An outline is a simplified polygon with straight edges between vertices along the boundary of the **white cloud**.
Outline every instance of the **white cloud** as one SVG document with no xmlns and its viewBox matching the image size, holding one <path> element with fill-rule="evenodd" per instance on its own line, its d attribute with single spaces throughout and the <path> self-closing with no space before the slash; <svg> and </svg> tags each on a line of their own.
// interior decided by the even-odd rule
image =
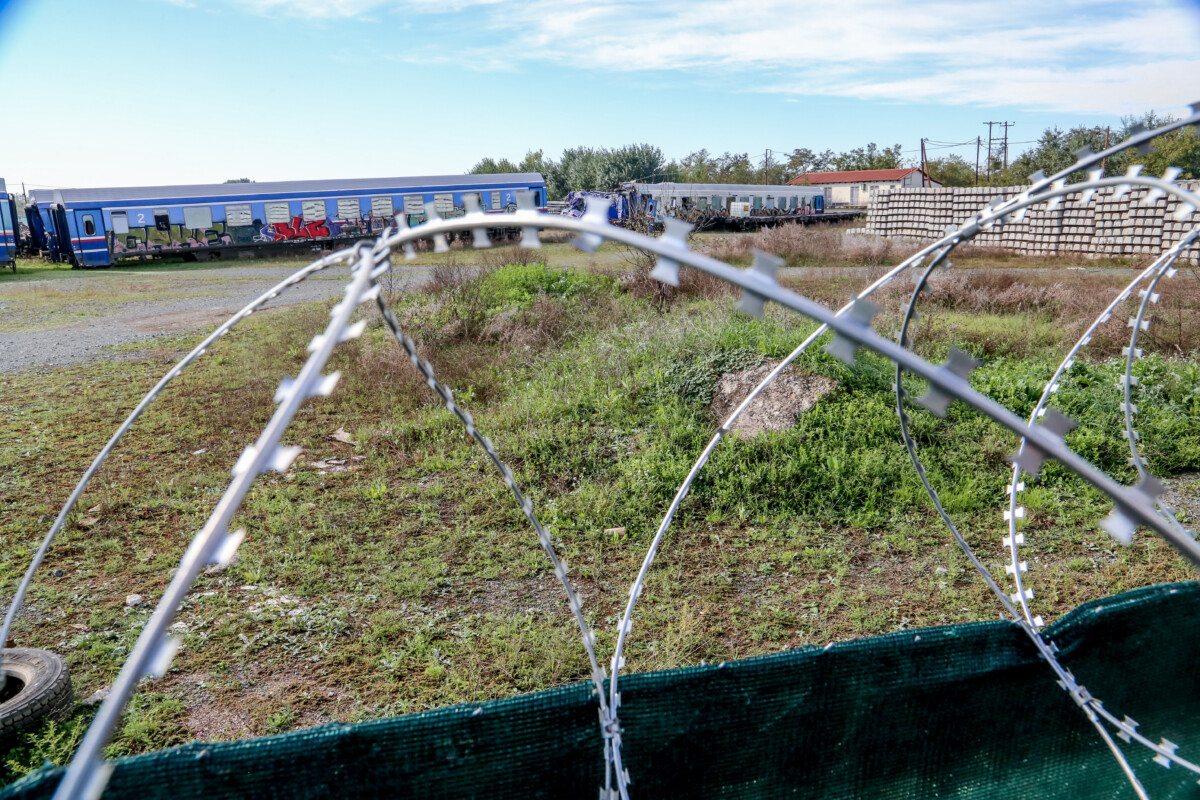
<svg viewBox="0 0 1200 800">
<path fill-rule="evenodd" d="M 486 0 L 444 0 L 438 3 L 409 0 L 223 0 L 255 13 L 324 20 L 378 18 L 382 12 L 398 12 L 418 29 L 424 20 L 439 29 L 426 46 L 405 53 L 405 60 L 444 60 L 448 36 L 469 36 L 472 50 L 484 63 L 508 64 L 529 59 L 611 72 L 685 72 L 734 80 L 736 86 L 785 94 L 838 96 L 880 100 L 1016 107 L 1088 113 L 1118 113 L 1180 106 L 1200 82 L 1200 58 L 1188 58 L 1200 34 L 1200 13 L 1191 5 L 1160 0 L 1129 3 L 1112 0 L 1011 0 L 1005 3 L 938 0 L 918 6 L 889 0 L 846 0 L 834 3 L 801 3 L 794 0 L 659 0 L 652 4 L 634 0 L 525 0 L 520 4 Z"/>
</svg>

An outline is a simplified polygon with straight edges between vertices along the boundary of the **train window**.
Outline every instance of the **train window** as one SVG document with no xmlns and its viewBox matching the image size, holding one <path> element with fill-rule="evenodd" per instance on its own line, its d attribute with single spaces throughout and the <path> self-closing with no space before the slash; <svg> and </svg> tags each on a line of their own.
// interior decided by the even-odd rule
<svg viewBox="0 0 1200 800">
<path fill-rule="evenodd" d="M 497 191 L 493 191 L 491 194 L 491 203 L 490 205 L 491 209 L 496 210 L 500 208 L 501 204 L 501 192 Z"/>
<path fill-rule="evenodd" d="M 225 221 L 227 226 L 232 227 L 241 227 L 250 226 L 254 223 L 251 204 L 225 205 Z"/>
<path fill-rule="evenodd" d="M 116 234 L 126 234 L 129 232 L 128 217 L 125 212 L 116 212 L 111 215 L 112 230 Z"/>
<path fill-rule="evenodd" d="M 697 199 L 697 208 L 702 211 L 708 211 L 708 198 L 703 196 L 698 198 Z"/>
<path fill-rule="evenodd" d="M 327 217 L 325 200 L 306 200 L 301 202 L 301 208 L 302 216 L 305 221 L 323 221 Z"/>
<path fill-rule="evenodd" d="M 442 214 L 454 210 L 453 194 L 434 194 L 435 209 Z"/>
<path fill-rule="evenodd" d="M 761 209 L 763 206 L 763 202 L 761 196 L 753 196 L 753 202 L 752 207 L 755 209 Z"/>
<path fill-rule="evenodd" d="M 96 229 L 93 216 L 89 215 L 85 215 L 81 218 L 83 219 L 84 232 L 86 236 L 95 236 Z"/>
<path fill-rule="evenodd" d="M 184 221 L 184 226 L 189 229 L 196 230 L 204 230 L 212 227 L 212 215 L 210 206 L 190 206 L 183 209 Z"/>
<path fill-rule="evenodd" d="M 392 196 L 377 196 L 371 198 L 371 215 L 377 218 L 391 218 L 394 214 L 394 206 Z"/>
<path fill-rule="evenodd" d="M 404 197 L 404 213 L 410 215 L 417 215 L 425 212 L 423 195 L 408 195 Z"/>
<path fill-rule="evenodd" d="M 154 210 L 154 218 L 156 230 L 162 232 L 170 232 L 170 221 L 168 208 L 158 208 Z"/>
<path fill-rule="evenodd" d="M 720 209 L 722 206 L 722 201 L 720 197 L 715 195 L 711 197 L 711 206 L 715 209 Z"/>
<path fill-rule="evenodd" d="M 357 198 L 342 198 L 337 200 L 337 217 L 341 219 L 350 220 L 358 219 L 361 215 L 361 201 Z"/>
<path fill-rule="evenodd" d="M 289 203 L 285 202 L 265 203 L 265 212 L 266 222 L 270 224 L 286 224 L 291 221 L 291 217 Z"/>
</svg>

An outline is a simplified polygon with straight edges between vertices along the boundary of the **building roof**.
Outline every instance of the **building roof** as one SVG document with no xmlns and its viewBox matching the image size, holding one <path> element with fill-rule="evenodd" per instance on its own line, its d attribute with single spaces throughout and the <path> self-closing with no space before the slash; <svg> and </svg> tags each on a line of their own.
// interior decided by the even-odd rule
<svg viewBox="0 0 1200 800">
<path fill-rule="evenodd" d="M 544 185 L 544 180 L 539 173 L 503 173 L 499 174 L 470 174 L 412 177 L 243 183 L 94 188 L 90 189 L 63 189 L 52 192 L 38 192 L 37 200 L 70 204 L 114 202 L 163 201 L 168 200 L 275 196 L 294 199 L 307 196 L 321 196 L 334 193 L 367 194 L 374 192 L 387 193 L 417 188 L 430 189 L 457 187 L 522 185 Z"/>
<path fill-rule="evenodd" d="M 807 173 L 796 177 L 788 183 L 798 185 L 809 185 L 833 183 L 864 183 L 888 181 L 898 181 L 915 172 L 920 173 L 918 166 L 909 168 L 842 171 Z"/>
</svg>

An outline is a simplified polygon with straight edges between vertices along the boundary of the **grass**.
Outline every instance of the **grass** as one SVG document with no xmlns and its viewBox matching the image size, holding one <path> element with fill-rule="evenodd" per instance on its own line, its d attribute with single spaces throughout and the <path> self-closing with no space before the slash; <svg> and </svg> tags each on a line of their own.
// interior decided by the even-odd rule
<svg viewBox="0 0 1200 800">
<path fill-rule="evenodd" d="M 554 577 L 506 488 L 371 313 L 366 335 L 339 347 L 331 367 L 344 375 L 333 397 L 308 402 L 284 438 L 304 450 L 289 474 L 262 476 L 247 497 L 236 522 L 250 532 L 233 566 L 201 577 L 178 618 L 184 647 L 165 679 L 142 687 L 110 754 L 142 752 L 191 739 L 216 740 L 274 733 L 335 720 L 353 722 L 459 702 L 507 696 L 586 679 L 588 667 Z M 730 296 L 702 291 L 658 308 L 604 265 L 580 261 L 568 272 L 521 255 L 432 257 L 434 288 L 394 298 L 397 317 L 509 462 L 565 557 L 606 660 L 627 587 L 676 488 L 718 424 L 707 405 L 719 374 L 784 356 L 813 329 L 811 323 L 772 307 L 762 321 L 734 313 Z M 898 437 L 888 364 L 868 355 L 846 366 L 816 347 L 797 362 L 839 383 L 789 430 L 720 446 L 686 500 L 651 573 L 627 656 L 630 670 L 658 669 L 741 657 L 913 627 L 997 618 L 999 608 L 933 514 Z M 18 645 L 51 648 L 68 658 L 79 698 L 110 683 L 179 558 L 228 483 L 228 469 L 271 416 L 274 387 L 303 364 L 306 343 L 329 319 L 322 303 L 254 316 L 170 386 L 97 475 L 49 556 L 15 632 Z M 6 376 L 0 397 L 0 586 L 12 587 L 78 476 L 139 397 L 198 337 L 179 336 L 136 345 L 144 357 Z M 1054 282 L 1033 274 L 1003 303 L 987 280 L 940 283 L 924 302 L 915 346 L 935 358 L 953 343 L 987 358 L 972 384 L 1027 416 L 1071 331 L 1114 284 L 1113 275 L 1065 272 Z M 1108 504 L 1052 464 L 1023 497 L 1036 611 L 1051 619 L 1093 597 L 1190 575 L 1180 558 L 1152 535 L 1119 549 L 1096 525 Z M 1001 510 L 1015 438 L 956 404 L 945 421 L 915 409 L 911 422 L 931 480 L 981 558 L 1004 579 Z M 1163 341 L 1138 363 L 1141 442 L 1151 464 L 1163 475 L 1200 471 L 1200 361 Z M 1116 351 L 1099 336 L 1097 358 L 1072 367 L 1057 404 L 1081 423 L 1067 443 L 1123 481 L 1134 478 L 1119 431 Z M 44 724 L 0 757 L 0 783 L 69 755 L 92 711 L 80 706 L 66 722 Z M 861 267 L 788 275 L 790 285 L 828 302 L 840 302 L 876 272 Z M 1179 284 L 1182 343 L 1191 342 L 1193 281 Z M 895 322 L 904 291 L 884 294 L 884 322 Z M 125 607 L 131 592 L 145 596 L 145 606 Z"/>
</svg>

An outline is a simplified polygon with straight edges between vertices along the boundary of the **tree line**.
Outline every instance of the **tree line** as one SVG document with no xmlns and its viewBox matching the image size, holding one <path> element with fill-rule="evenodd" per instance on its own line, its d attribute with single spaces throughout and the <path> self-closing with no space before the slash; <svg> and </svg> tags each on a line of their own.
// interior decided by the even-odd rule
<svg viewBox="0 0 1200 800">
<path fill-rule="evenodd" d="M 874 142 L 841 153 L 829 149 L 819 153 L 801 146 L 788 153 L 768 153 L 753 157 L 747 152 L 716 155 L 703 148 L 678 159 L 667 159 L 660 148 L 649 144 L 633 144 L 615 148 L 576 147 L 567 149 L 557 161 L 546 156 L 543 150 L 531 151 L 519 162 L 485 157 L 472 167 L 469 173 L 539 172 L 546 180 L 550 199 L 561 199 L 576 190 L 609 190 L 626 181 L 708 183 L 732 183 L 781 185 L 802 174 L 813 172 L 919 167 L 919 158 L 905 158 L 900 144 L 881 148 Z M 977 177 L 975 161 L 956 154 L 926 160 L 926 168 L 931 178 L 946 186 L 992 185 L 997 186 L 1028 184 L 1028 176 L 1040 170 L 1049 175 L 1073 164 L 1076 150 L 1086 145 L 1095 151 L 1103 150 L 1106 137 L 1110 144 L 1121 142 L 1141 126 L 1155 128 L 1172 120 L 1152 113 L 1122 119 L 1119 127 L 1079 126 L 1065 130 L 1048 126 L 1032 146 L 1005 165 L 999 153 L 981 160 Z M 1123 173 L 1132 163 L 1143 163 L 1145 174 L 1160 175 L 1167 166 L 1180 166 L 1183 179 L 1200 178 L 1200 138 L 1191 127 L 1158 137 L 1152 153 L 1142 156 L 1130 149 L 1106 160 L 1106 174 Z M 1071 180 L 1083 179 L 1082 173 Z"/>
<path fill-rule="evenodd" d="M 1076 151 L 1083 147 L 1099 152 L 1126 139 L 1143 128 L 1157 128 L 1175 120 L 1150 112 L 1141 116 L 1123 117 L 1119 126 L 1077 126 L 1065 131 L 1057 127 L 1048 127 L 1030 148 L 1005 165 L 997 153 L 989 162 L 985 155 L 979 164 L 979 185 L 1008 186 L 1028 184 L 1030 175 L 1040 171 L 1050 175 L 1069 167 L 1077 160 Z M 1200 139 L 1193 128 L 1188 127 L 1157 137 L 1154 141 L 1154 149 L 1148 154 L 1139 154 L 1135 147 L 1125 150 L 1106 160 L 1104 166 L 1106 175 L 1122 175 L 1132 164 L 1143 164 L 1143 174 L 1161 176 L 1167 167 L 1176 166 L 1182 169 L 1181 177 L 1188 179 L 1200 178 Z M 976 170 L 975 163 L 957 155 L 927 161 L 927 170 L 932 178 L 948 186 L 975 186 Z M 1070 182 L 1084 179 L 1083 172 L 1070 176 Z"/>
<path fill-rule="evenodd" d="M 679 160 L 668 160 L 660 148 L 647 144 L 633 144 L 611 149 L 580 146 L 565 150 L 558 161 L 546 157 L 543 150 L 531 151 L 518 163 L 504 158 L 484 158 L 471 168 L 470 174 L 488 174 L 512 172 L 538 172 L 546 179 L 550 199 L 561 199 L 571 191 L 609 190 L 626 181 L 708 183 L 732 183 L 781 185 L 801 174 L 820 171 L 895 168 L 904 166 L 900 144 L 883 148 L 872 143 L 840 154 L 830 150 L 820 153 L 804 148 L 755 161 L 748 153 L 726 153 L 715 155 L 704 149 L 691 153 Z"/>
</svg>

